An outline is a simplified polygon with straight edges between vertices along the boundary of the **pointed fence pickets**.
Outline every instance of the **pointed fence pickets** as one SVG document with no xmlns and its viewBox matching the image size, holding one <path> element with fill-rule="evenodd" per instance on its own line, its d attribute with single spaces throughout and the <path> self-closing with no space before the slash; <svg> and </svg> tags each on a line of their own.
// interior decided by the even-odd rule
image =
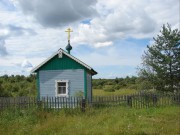
<svg viewBox="0 0 180 135">
<path fill-rule="evenodd" d="M 129 95 L 117 96 L 94 96 L 91 101 L 83 99 L 83 97 L 43 97 L 39 100 L 38 100 L 34 97 L 0 97 L 0 110 L 3 110 L 8 108 L 23 109 L 34 107 L 34 106 L 45 110 L 48 109 L 53 109 L 57 110 L 63 108 L 73 108 L 71 109 L 77 108 L 82 110 L 83 112 L 88 107 L 100 108 L 101 107 L 127 106 L 133 108 L 142 108 L 157 107 L 171 105 L 180 105 L 180 94 L 144 94 L 140 93 L 140 94 Z"/>
</svg>

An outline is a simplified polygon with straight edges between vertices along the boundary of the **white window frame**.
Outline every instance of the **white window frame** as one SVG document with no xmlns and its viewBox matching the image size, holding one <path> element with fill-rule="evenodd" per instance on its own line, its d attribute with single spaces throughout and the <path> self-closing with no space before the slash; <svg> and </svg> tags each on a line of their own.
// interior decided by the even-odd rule
<svg viewBox="0 0 180 135">
<path fill-rule="evenodd" d="M 68 97 L 69 93 L 69 80 L 55 80 L 55 93 L 57 97 Z M 65 82 L 66 84 L 66 94 L 58 94 L 58 83 L 60 82 Z"/>
</svg>

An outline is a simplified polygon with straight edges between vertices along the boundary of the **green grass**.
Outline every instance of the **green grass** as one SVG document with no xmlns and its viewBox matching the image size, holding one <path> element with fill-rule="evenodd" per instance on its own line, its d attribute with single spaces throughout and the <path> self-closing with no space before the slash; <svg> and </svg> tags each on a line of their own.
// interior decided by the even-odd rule
<svg viewBox="0 0 180 135">
<path fill-rule="evenodd" d="M 108 92 L 101 89 L 93 89 L 93 96 L 105 96 L 120 95 L 126 95 L 138 93 L 138 91 L 134 89 L 125 89 L 115 90 L 115 92 Z"/>
<path fill-rule="evenodd" d="M 24 134 L 29 135 L 33 134 L 34 135 L 91 135 L 179 135 L 180 133 L 179 127 L 180 123 L 180 111 L 179 107 L 175 106 L 170 106 L 168 107 L 159 108 L 139 109 L 134 109 L 126 107 L 118 107 L 95 109 L 90 109 L 83 113 L 77 110 L 73 111 L 64 110 L 57 112 L 58 111 L 53 112 L 53 111 L 49 112 L 41 111 L 33 108 L 30 110 L 10 111 L 6 111 L 0 115 L 1 120 L 0 121 L 0 135 L 19 135 Z"/>
</svg>

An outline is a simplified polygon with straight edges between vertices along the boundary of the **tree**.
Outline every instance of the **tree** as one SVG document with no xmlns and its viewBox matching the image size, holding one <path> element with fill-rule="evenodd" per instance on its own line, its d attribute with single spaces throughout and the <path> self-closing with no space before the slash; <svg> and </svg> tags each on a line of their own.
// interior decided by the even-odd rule
<svg viewBox="0 0 180 135">
<path fill-rule="evenodd" d="M 177 30 L 179 29 L 172 30 L 170 25 L 168 23 L 167 26 L 163 24 L 162 31 L 161 29 L 159 36 L 158 34 L 156 38 L 152 38 L 154 39 L 154 44 L 150 45 L 147 46 L 147 50 L 143 56 L 142 59 L 142 66 L 139 71 L 139 75 L 153 84 L 154 87 L 158 90 L 166 91 L 170 91 L 179 90 L 180 78 L 180 31 Z"/>
</svg>

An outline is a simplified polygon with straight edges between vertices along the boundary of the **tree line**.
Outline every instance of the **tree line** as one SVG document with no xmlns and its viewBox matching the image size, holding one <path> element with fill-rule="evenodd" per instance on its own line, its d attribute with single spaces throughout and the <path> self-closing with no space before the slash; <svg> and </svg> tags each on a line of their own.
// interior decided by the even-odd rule
<svg viewBox="0 0 180 135">
<path fill-rule="evenodd" d="M 12 96 L 10 97 L 25 96 L 35 96 L 36 94 L 37 89 L 36 86 L 36 76 L 34 75 L 26 76 L 28 77 L 21 75 L 12 75 L 10 76 L 6 75 L 2 75 L 4 76 L 0 76 L 0 97 L 8 97 Z"/>
<path fill-rule="evenodd" d="M 4 76 L 0 76 L 0 97 L 8 97 L 27 96 L 36 96 L 37 92 L 36 80 L 36 76 L 34 75 L 27 76 L 19 75 L 13 75 L 9 76 L 7 75 L 2 75 Z M 134 76 L 130 77 L 128 76 L 124 78 L 106 79 L 100 79 L 102 78 L 97 79 L 93 79 L 92 82 L 93 89 L 97 89 L 107 91 L 112 92 L 116 90 L 127 89 L 145 90 L 149 90 L 153 88 L 153 86 L 152 85 L 147 83 L 146 80 L 143 82 L 142 78 Z"/>
</svg>

